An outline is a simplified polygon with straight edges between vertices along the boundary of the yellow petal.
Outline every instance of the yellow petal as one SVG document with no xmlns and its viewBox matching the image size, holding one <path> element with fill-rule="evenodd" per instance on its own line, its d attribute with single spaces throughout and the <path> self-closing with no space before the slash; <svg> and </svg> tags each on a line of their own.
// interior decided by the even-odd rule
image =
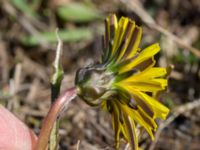
<svg viewBox="0 0 200 150">
<path fill-rule="evenodd" d="M 120 137 L 120 124 L 121 126 L 120 119 L 120 113 L 118 108 L 116 104 L 112 103 L 113 112 L 112 113 L 112 123 L 115 134 L 116 149 L 117 148 L 119 147 Z"/>
<path fill-rule="evenodd" d="M 153 118 L 152 118 L 139 106 L 138 105 L 138 110 L 140 114 L 147 124 L 148 123 L 154 130 L 155 131 L 157 129 L 157 125 Z"/>
<path fill-rule="evenodd" d="M 155 117 L 162 118 L 160 119 L 165 119 L 169 112 L 169 109 L 165 106 L 153 98 L 146 94 L 142 92 L 138 91 L 133 91 L 133 94 L 137 96 L 142 100 L 143 100 L 143 102 L 147 103 L 153 110 L 155 114 Z"/>
<path fill-rule="evenodd" d="M 135 30 L 133 32 L 132 39 L 131 37 L 130 43 L 128 49 L 127 47 L 127 51 L 129 51 L 129 47 L 130 47 L 130 52 L 128 56 L 127 55 L 127 59 L 132 58 L 136 53 L 138 49 L 138 47 L 140 43 L 142 35 L 142 28 L 137 26 L 136 26 Z"/>
<path fill-rule="evenodd" d="M 160 79 L 153 79 L 148 81 L 148 82 L 153 84 L 157 84 L 161 85 L 162 89 L 166 89 L 164 88 L 166 87 L 168 83 L 167 79 L 162 79 L 158 78 Z"/>
<path fill-rule="evenodd" d="M 113 56 L 120 45 L 124 34 L 125 32 L 125 30 L 127 26 L 129 20 L 127 19 L 129 18 L 121 17 L 118 24 L 116 32 L 114 38 L 112 50 L 112 56 Z"/>
<path fill-rule="evenodd" d="M 138 57 L 133 60 L 133 61 L 126 65 L 122 68 L 120 69 L 122 70 L 119 70 L 120 73 L 128 71 L 135 67 L 137 65 L 148 59 L 152 57 L 161 50 L 160 49 L 160 48 L 158 44 L 156 44 L 158 43 L 154 44 L 146 48 L 142 51 L 141 52 Z"/>
<path fill-rule="evenodd" d="M 110 16 L 111 17 L 106 18 L 105 23 L 105 31 L 103 45 L 104 51 L 102 59 L 103 57 L 103 61 L 104 61 L 108 60 L 111 55 L 110 54 L 112 53 L 110 48 L 109 47 L 110 42 L 112 42 L 115 35 L 115 33 L 117 29 L 117 19 L 115 15 L 114 14 Z"/>
<path fill-rule="evenodd" d="M 148 59 L 147 59 L 144 61 L 135 66 L 134 69 L 135 69 L 141 72 L 145 70 L 147 70 L 155 65 L 155 61 L 153 57 L 152 57 Z"/>
<path fill-rule="evenodd" d="M 121 105 L 121 106 L 123 109 L 125 111 L 130 115 L 133 120 L 136 120 L 134 121 L 140 124 L 140 125 L 144 127 L 149 134 L 152 140 L 154 140 L 154 136 L 152 131 L 152 127 L 148 124 L 146 123 L 137 110 L 131 109 L 126 105 Z"/>
<path fill-rule="evenodd" d="M 153 80 L 140 81 L 124 82 L 122 81 L 118 83 L 113 84 L 113 86 L 119 87 L 127 91 L 128 92 L 135 91 L 133 90 L 148 92 L 155 92 L 159 91 L 164 90 L 167 84 L 167 80 L 163 79 L 155 79 Z"/>
<path fill-rule="evenodd" d="M 117 29 L 118 23 L 117 22 L 117 18 L 115 14 L 114 14 L 110 16 L 109 19 L 109 23 L 110 27 L 109 31 L 111 31 L 109 33 L 111 41 L 112 40 L 113 40 L 115 33 Z"/>
<path fill-rule="evenodd" d="M 166 68 L 155 67 L 151 67 L 153 68 L 146 69 L 143 71 L 137 74 L 135 74 L 132 76 L 131 76 L 125 80 L 142 80 L 147 79 L 145 80 L 150 79 L 161 77 L 164 77 L 167 73 Z"/>
<path fill-rule="evenodd" d="M 149 77 L 148 76 L 145 78 L 141 76 L 136 74 L 137 75 L 133 75 L 133 76 L 128 78 L 112 84 L 114 85 L 112 86 L 115 86 L 119 88 L 121 88 L 127 91 L 128 92 L 134 91 L 134 90 L 138 91 L 151 92 L 157 92 L 165 89 L 167 85 L 167 81 L 166 79 L 158 78 L 152 79 Z M 140 77 L 142 78 L 139 78 Z"/>
<path fill-rule="evenodd" d="M 131 148 L 131 149 L 136 150 L 138 150 L 138 140 L 136 134 L 136 129 L 135 124 L 132 118 L 130 118 L 129 114 L 126 114 L 126 112 L 123 112 L 124 116 L 123 114 L 124 121 L 123 125 L 125 133 L 127 137 L 127 139 Z"/>
<path fill-rule="evenodd" d="M 150 107 L 152 106 L 150 106 L 142 100 L 139 98 L 135 96 L 133 96 L 133 100 L 135 100 L 137 104 L 137 107 L 141 107 L 148 115 L 149 116 L 152 118 L 154 118 L 154 112 L 152 108 Z"/>
<path fill-rule="evenodd" d="M 116 62 L 119 62 L 126 52 L 128 47 L 130 43 L 132 38 L 131 37 L 133 32 L 135 28 L 135 22 L 134 22 L 130 20 L 129 21 L 127 27 L 123 36 L 122 42 L 124 39 L 124 44 L 121 51 L 119 56 Z"/>
</svg>

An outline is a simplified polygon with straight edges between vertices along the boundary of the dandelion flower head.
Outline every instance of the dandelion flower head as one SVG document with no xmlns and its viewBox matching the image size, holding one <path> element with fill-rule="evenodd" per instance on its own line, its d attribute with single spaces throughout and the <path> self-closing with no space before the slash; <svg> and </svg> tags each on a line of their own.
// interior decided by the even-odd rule
<svg viewBox="0 0 200 150">
<path fill-rule="evenodd" d="M 78 70 L 76 76 L 75 83 L 77 87 L 79 96 L 88 104 L 92 106 L 100 106 L 108 111 L 112 117 L 112 124 L 115 134 L 116 148 L 119 148 L 120 140 L 122 138 L 126 140 L 130 145 L 131 149 L 138 150 L 138 133 L 139 129 L 145 129 L 153 141 L 154 139 L 154 133 L 157 129 L 157 125 L 155 121 L 156 118 L 165 119 L 169 112 L 169 109 L 158 101 L 155 97 L 156 94 L 166 89 L 167 85 L 167 81 L 166 77 L 167 73 L 167 68 L 155 67 L 155 61 L 154 56 L 160 51 L 160 47 L 158 43 L 153 44 L 144 49 L 139 48 L 142 35 L 142 28 L 136 25 L 135 22 L 125 17 L 121 17 L 118 21 L 116 16 L 114 14 L 105 19 L 105 33 L 103 37 L 103 52 L 101 60 L 98 64 L 92 65 Z"/>
</svg>

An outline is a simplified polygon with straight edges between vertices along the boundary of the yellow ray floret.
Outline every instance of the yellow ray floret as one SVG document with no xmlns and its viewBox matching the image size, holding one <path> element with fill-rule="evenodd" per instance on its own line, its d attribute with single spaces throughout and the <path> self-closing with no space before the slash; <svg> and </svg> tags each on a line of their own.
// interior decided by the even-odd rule
<svg viewBox="0 0 200 150">
<path fill-rule="evenodd" d="M 163 105 L 159 102 L 150 96 L 143 92 L 137 91 L 133 91 L 133 95 L 135 95 L 140 98 L 140 100 L 147 104 L 153 111 L 155 113 L 154 117 L 157 118 L 165 119 L 169 112 L 169 109 L 165 106 Z"/>
<path fill-rule="evenodd" d="M 133 60 L 133 61 L 126 65 L 122 68 L 120 68 L 122 69 L 118 71 L 121 73 L 122 73 L 132 69 L 137 65 L 152 57 L 161 50 L 160 49 L 160 48 L 158 44 L 154 44 L 150 46 L 141 51 L 141 53 L 134 59 Z"/>
<path fill-rule="evenodd" d="M 153 67 L 151 68 L 150 68 L 138 73 L 139 74 L 134 74 L 134 75 L 126 79 L 124 80 L 126 81 L 130 81 L 135 80 L 139 81 L 137 80 L 144 80 L 163 77 L 167 74 L 167 72 L 166 68 Z"/>
<path fill-rule="evenodd" d="M 125 30 L 128 24 L 128 19 L 124 17 L 122 17 L 119 22 L 115 33 L 114 34 L 114 38 L 112 50 L 112 56 L 113 56 L 120 45 L 120 44 L 125 33 Z"/>
<path fill-rule="evenodd" d="M 138 111 L 130 108 L 126 105 L 121 104 L 120 106 L 123 110 L 124 111 L 128 114 L 129 114 L 132 119 L 146 129 L 146 130 L 149 134 L 152 140 L 154 140 L 153 131 L 152 133 L 153 128 L 144 120 Z"/>
</svg>

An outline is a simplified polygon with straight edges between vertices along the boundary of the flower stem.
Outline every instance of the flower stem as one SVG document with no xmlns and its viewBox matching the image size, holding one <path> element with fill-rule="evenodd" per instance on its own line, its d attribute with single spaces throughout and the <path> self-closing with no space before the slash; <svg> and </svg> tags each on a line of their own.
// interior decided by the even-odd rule
<svg viewBox="0 0 200 150">
<path fill-rule="evenodd" d="M 72 100 L 76 97 L 77 93 L 76 88 L 71 88 L 66 91 L 57 98 L 51 106 L 51 107 L 47 115 L 42 124 L 42 127 L 39 136 L 36 146 L 35 150 L 45 150 L 47 148 L 48 142 L 50 135 L 51 132 L 53 127 L 56 120 L 59 116 L 61 112 L 62 112 L 66 109 L 68 105 L 71 101 Z"/>
</svg>

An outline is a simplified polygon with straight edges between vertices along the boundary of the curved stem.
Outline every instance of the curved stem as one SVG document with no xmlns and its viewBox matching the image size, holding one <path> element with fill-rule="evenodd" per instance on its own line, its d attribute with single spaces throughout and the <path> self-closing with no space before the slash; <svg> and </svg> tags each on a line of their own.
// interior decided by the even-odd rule
<svg viewBox="0 0 200 150">
<path fill-rule="evenodd" d="M 55 121 L 56 121 L 57 118 L 63 110 L 63 109 L 67 109 L 66 108 L 71 101 L 72 100 L 77 96 L 76 88 L 73 88 L 69 89 L 59 96 L 52 105 L 47 115 L 42 124 L 42 126 L 37 143 L 35 149 L 36 150 L 45 150 L 47 148 L 48 142 L 50 135 L 52 129 Z"/>
</svg>

